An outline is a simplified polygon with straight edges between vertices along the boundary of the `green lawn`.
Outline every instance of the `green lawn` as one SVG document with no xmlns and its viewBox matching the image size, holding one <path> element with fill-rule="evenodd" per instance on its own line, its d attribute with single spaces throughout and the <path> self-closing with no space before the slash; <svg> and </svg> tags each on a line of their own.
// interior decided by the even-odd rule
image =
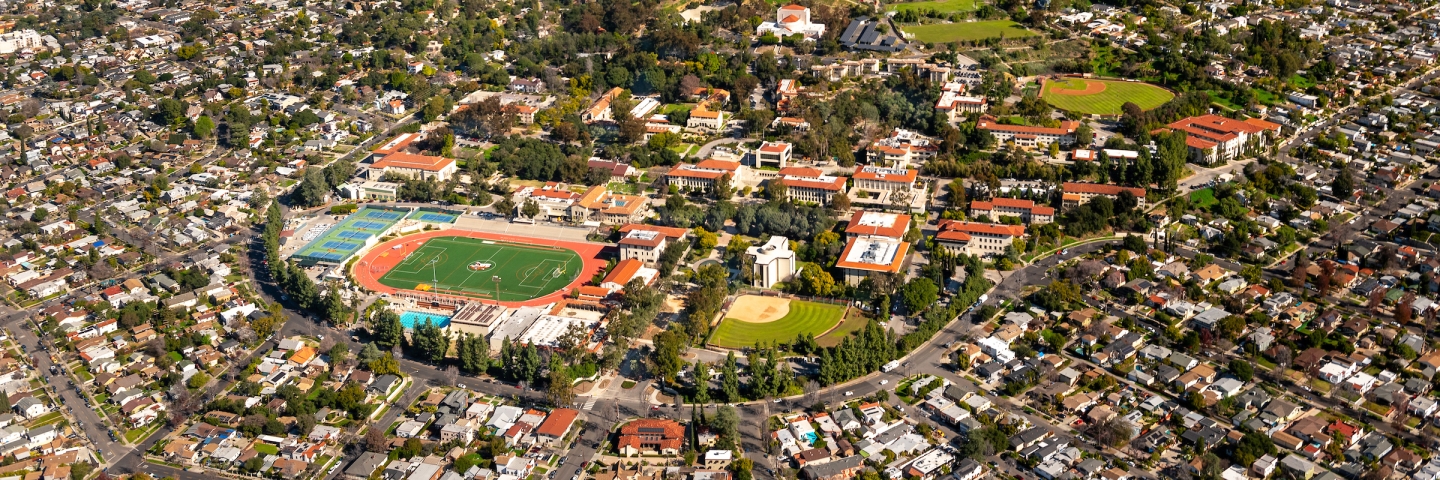
<svg viewBox="0 0 1440 480">
<path fill-rule="evenodd" d="M 1190 194 L 1190 198 L 1192 203 L 1195 208 L 1204 209 L 1209 208 L 1210 206 L 1218 204 L 1218 200 L 1215 198 L 1213 188 L 1206 188 L 1204 189 L 1195 191 Z"/>
<path fill-rule="evenodd" d="M 1316 85 L 1316 81 L 1298 74 L 1293 74 L 1289 82 L 1294 86 L 1302 90 L 1304 90 Z"/>
<path fill-rule="evenodd" d="M 553 247 L 504 243 L 468 237 L 432 237 L 378 280 L 382 284 L 399 289 L 426 290 L 496 299 L 503 301 L 523 301 L 550 294 L 567 285 L 579 275 L 584 265 L 580 256 L 572 250 Z M 498 288 L 493 277 L 500 277 Z M 470 265 L 476 265 L 481 269 L 473 270 Z"/>
<path fill-rule="evenodd" d="M 1263 89 L 1256 88 L 1252 90 L 1258 102 L 1268 105 L 1275 105 L 1281 102 L 1280 97 L 1276 94 Z"/>
<path fill-rule="evenodd" d="M 1036 35 L 1037 34 L 1024 28 L 1014 21 L 1004 20 L 915 25 L 904 27 L 904 31 L 914 35 L 915 40 L 927 43 L 947 43 L 955 41 L 972 41 L 993 38 L 1022 38 Z"/>
<path fill-rule="evenodd" d="M 887 9 L 895 11 L 926 10 L 932 10 L 941 13 L 948 13 L 964 11 L 972 11 L 978 8 L 976 0 L 931 0 L 927 1 L 911 2 L 888 5 Z"/>
<path fill-rule="evenodd" d="M 60 421 L 62 418 L 61 412 L 52 412 L 41 416 L 32 421 L 27 425 L 31 428 L 33 428 Z"/>
<path fill-rule="evenodd" d="M 729 318 L 724 319 L 712 336 L 709 343 L 718 346 L 732 348 L 751 347 L 761 342 L 791 341 L 801 334 L 809 333 L 820 335 L 828 331 L 840 322 L 845 311 L 845 306 L 793 300 L 789 302 L 789 312 L 783 317 L 774 321 L 763 323 L 752 323 Z"/>
<path fill-rule="evenodd" d="M 607 185 L 607 190 L 611 192 L 625 194 L 639 194 L 641 189 L 641 185 L 629 183 L 611 182 Z"/>
<path fill-rule="evenodd" d="M 1162 88 L 1141 82 L 1112 81 L 1074 78 L 1061 81 L 1051 81 L 1046 84 L 1046 90 L 1042 95 L 1045 100 L 1057 108 L 1086 114 L 1115 115 L 1122 113 L 1121 108 L 1127 102 L 1135 103 L 1144 110 L 1152 109 L 1164 104 L 1174 97 L 1172 93 Z M 1106 89 L 1097 93 L 1081 95 L 1064 94 L 1062 90 L 1083 90 L 1096 83 L 1104 85 Z"/>
<path fill-rule="evenodd" d="M 274 455 L 279 453 L 278 447 L 274 445 L 263 443 L 254 443 L 253 448 L 259 453 L 269 455 Z"/>
<path fill-rule="evenodd" d="M 866 326 L 870 320 L 864 312 L 858 309 L 851 309 L 840 324 L 816 339 L 817 343 L 823 347 L 832 347 L 840 344 L 845 338 L 849 337 L 852 333 L 857 332 Z"/>
</svg>

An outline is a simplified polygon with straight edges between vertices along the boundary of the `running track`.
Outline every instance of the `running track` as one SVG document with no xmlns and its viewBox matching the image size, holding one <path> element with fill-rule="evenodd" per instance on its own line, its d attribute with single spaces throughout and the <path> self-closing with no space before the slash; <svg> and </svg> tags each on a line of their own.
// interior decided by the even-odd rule
<svg viewBox="0 0 1440 480">
<path fill-rule="evenodd" d="M 430 239 L 440 237 L 465 237 L 516 243 L 524 245 L 554 246 L 572 250 L 579 254 L 583 262 L 583 267 L 573 282 L 559 290 L 545 296 L 525 301 L 509 302 L 441 294 L 433 292 L 416 292 L 430 295 L 460 298 L 470 301 L 480 301 L 499 304 L 508 307 L 537 306 L 557 302 L 603 269 L 606 263 L 598 258 L 604 246 L 600 244 L 539 239 L 519 236 L 453 229 L 446 229 L 403 236 L 377 245 L 365 252 L 355 264 L 352 272 L 353 276 L 362 287 L 378 293 L 395 294 L 398 289 L 381 284 L 378 280 Z M 372 273 L 372 267 L 376 267 L 377 273 Z"/>
</svg>

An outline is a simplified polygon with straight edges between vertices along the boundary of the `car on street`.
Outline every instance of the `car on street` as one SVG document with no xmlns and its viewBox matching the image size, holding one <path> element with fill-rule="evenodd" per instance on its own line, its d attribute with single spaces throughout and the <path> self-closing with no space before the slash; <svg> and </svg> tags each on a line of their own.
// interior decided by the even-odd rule
<svg viewBox="0 0 1440 480">
<path fill-rule="evenodd" d="M 844 393 L 846 397 L 854 395 L 852 391 L 847 391 Z"/>
<path fill-rule="evenodd" d="M 887 385 L 888 383 L 888 379 L 883 379 L 880 381 L 880 385 Z"/>
</svg>

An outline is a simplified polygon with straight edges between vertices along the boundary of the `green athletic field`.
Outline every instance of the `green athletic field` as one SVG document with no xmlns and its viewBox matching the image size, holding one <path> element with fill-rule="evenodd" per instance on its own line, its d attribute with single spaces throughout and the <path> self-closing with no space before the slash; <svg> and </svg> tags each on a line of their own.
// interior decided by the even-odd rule
<svg viewBox="0 0 1440 480">
<path fill-rule="evenodd" d="M 930 0 L 924 1 L 899 3 L 888 5 L 887 9 L 895 11 L 901 11 L 918 10 L 922 11 L 929 10 L 933 10 L 939 13 L 949 13 L 963 11 L 973 11 L 978 8 L 976 0 Z"/>
<path fill-rule="evenodd" d="M 584 262 L 576 252 L 559 248 L 517 244 L 465 237 L 437 237 L 427 241 L 379 279 L 380 283 L 394 288 L 455 294 L 505 301 L 524 301 L 550 294 L 566 286 L 579 276 Z M 487 268 L 473 270 L 470 264 L 479 262 L 492 264 Z M 498 288 L 493 278 L 500 277 Z"/>
<path fill-rule="evenodd" d="M 741 348 L 752 347 L 760 343 L 787 342 L 793 341 L 798 335 L 808 333 L 820 336 L 837 325 L 841 320 L 847 308 L 843 305 L 835 305 L 795 300 L 790 300 L 788 313 L 779 319 L 770 322 L 760 323 L 745 322 L 732 318 L 726 318 L 721 322 L 709 341 L 711 345 L 728 348 Z"/>
<path fill-rule="evenodd" d="M 903 30 L 907 33 L 913 34 L 915 40 L 926 43 L 947 43 L 955 41 L 974 41 L 1002 37 L 1007 39 L 1029 37 L 1037 34 L 1024 28 L 1014 21 L 1003 20 L 987 21 L 914 25 L 903 26 Z"/>
<path fill-rule="evenodd" d="M 1132 82 L 1072 78 L 1058 81 L 1048 81 L 1041 97 L 1055 108 L 1087 114 L 1106 115 L 1118 115 L 1122 113 L 1122 106 L 1127 102 L 1133 102 L 1144 110 L 1150 110 L 1164 104 L 1173 98 L 1174 94 L 1162 88 L 1142 82 Z M 1087 88 L 1087 83 L 1100 83 L 1105 85 L 1105 91 L 1093 94 L 1077 95 L 1052 92 L 1055 88 L 1066 90 L 1083 90 Z"/>
</svg>

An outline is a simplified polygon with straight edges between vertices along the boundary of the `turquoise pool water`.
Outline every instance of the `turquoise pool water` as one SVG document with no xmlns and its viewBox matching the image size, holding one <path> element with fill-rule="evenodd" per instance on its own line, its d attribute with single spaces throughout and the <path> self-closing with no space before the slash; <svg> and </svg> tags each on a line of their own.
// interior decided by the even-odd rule
<svg viewBox="0 0 1440 480">
<path fill-rule="evenodd" d="M 400 316 L 402 326 L 406 329 L 412 329 L 417 325 L 421 324 L 428 318 L 432 324 L 442 328 L 449 325 L 451 317 L 449 316 L 431 313 L 407 311 Z"/>
</svg>

